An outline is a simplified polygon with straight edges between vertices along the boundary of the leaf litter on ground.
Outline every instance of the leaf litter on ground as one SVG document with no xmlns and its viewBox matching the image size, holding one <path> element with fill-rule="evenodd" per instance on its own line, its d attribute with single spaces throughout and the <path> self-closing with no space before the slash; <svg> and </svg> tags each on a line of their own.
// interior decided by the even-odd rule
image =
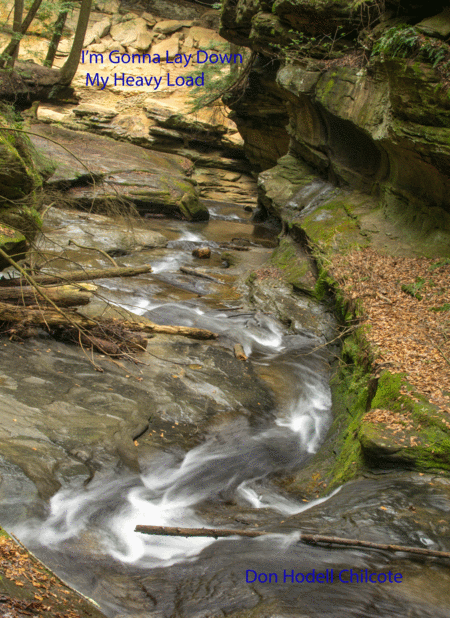
<svg viewBox="0 0 450 618">
<path fill-rule="evenodd" d="M 376 352 L 375 369 L 382 366 L 394 373 L 404 373 L 406 379 L 415 389 L 418 394 L 423 396 L 445 413 L 450 414 L 450 311 L 446 310 L 449 302 L 450 261 L 424 258 L 399 257 L 380 254 L 370 248 L 355 250 L 345 255 L 335 255 L 330 268 L 330 273 L 351 299 L 360 299 L 362 312 L 361 324 L 367 325 L 366 337 Z M 386 411 L 379 418 L 387 421 Z M 444 419 L 444 423 L 450 429 L 450 423 Z"/>
</svg>

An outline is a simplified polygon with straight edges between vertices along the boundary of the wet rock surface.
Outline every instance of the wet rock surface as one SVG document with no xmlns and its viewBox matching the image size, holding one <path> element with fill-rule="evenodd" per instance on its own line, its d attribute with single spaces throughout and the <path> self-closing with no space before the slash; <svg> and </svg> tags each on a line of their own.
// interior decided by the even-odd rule
<svg viewBox="0 0 450 618">
<path fill-rule="evenodd" d="M 65 555 L 56 556 L 47 550 L 46 559 L 58 560 L 64 572 L 71 573 L 76 584 L 100 601 L 108 616 L 144 616 L 151 612 L 163 618 L 172 616 L 174 611 L 189 617 L 230 615 L 236 618 L 250 618 L 262 616 L 305 617 L 335 615 L 336 607 L 355 617 L 363 615 L 373 618 L 379 616 L 446 617 L 448 608 L 448 575 L 445 565 L 432 560 L 371 550 L 306 545 L 299 542 L 299 531 L 327 533 L 348 538 L 363 538 L 378 542 L 395 542 L 449 550 L 449 533 L 445 518 L 449 507 L 448 483 L 440 477 L 412 475 L 408 473 L 392 473 L 358 481 L 347 485 L 329 499 L 299 514 L 290 516 L 265 509 L 249 512 L 237 506 L 222 505 L 220 516 L 206 504 L 201 510 L 202 516 L 213 525 L 244 527 L 262 526 L 272 534 L 257 540 L 245 539 L 219 540 L 203 549 L 197 559 L 167 567 L 148 570 L 126 568 L 118 562 L 106 563 L 93 554 L 90 565 L 99 575 L 88 582 L 82 573 L 74 573 L 69 563 L 76 558 L 77 546 L 67 543 Z M 389 572 L 402 575 L 400 584 L 370 584 L 355 579 L 373 573 L 389 576 Z M 330 579 L 325 584 L 312 579 L 322 573 Z M 292 581 L 292 571 L 299 580 L 308 575 L 310 583 Z M 88 543 L 96 545 L 92 537 Z M 264 485 L 258 489 L 264 494 Z M 353 579 L 350 584 L 350 569 Z"/>
<path fill-rule="evenodd" d="M 122 264 L 153 263 L 154 275 L 129 283 L 104 280 L 98 285 L 117 313 L 130 309 L 162 323 L 180 322 L 222 328 L 218 344 L 195 343 L 179 338 L 151 337 L 142 365 L 95 358 L 97 369 L 80 349 L 51 341 L 42 333 L 36 340 L 4 342 L 0 356 L 3 391 L 0 408 L 1 499 L 4 520 L 16 526 L 32 546 L 85 591 L 99 600 L 108 616 L 202 618 L 228 615 L 235 618 L 335 616 L 337 610 L 348 617 L 446 617 L 449 605 L 447 569 L 436 562 L 357 550 L 298 545 L 298 529 L 448 549 L 446 514 L 449 509 L 448 484 L 437 475 L 382 474 L 347 485 L 323 503 L 306 502 L 319 487 L 313 475 L 310 487 L 289 484 L 289 476 L 314 453 L 326 432 L 329 405 L 326 358 L 319 352 L 333 335 L 333 322 L 322 306 L 302 292 L 314 293 L 315 272 L 304 255 L 280 278 L 271 276 L 275 263 L 282 271 L 285 247 L 264 267 L 275 229 L 250 227 L 244 214 L 221 198 L 236 199 L 252 186 L 232 132 L 180 121 L 176 113 L 157 110 L 139 94 L 120 109 L 107 97 L 124 94 L 120 86 L 105 94 L 103 110 L 86 106 L 68 120 L 66 110 L 48 108 L 46 120 L 63 122 L 169 152 L 178 152 L 201 163 L 194 174 L 214 218 L 181 234 L 177 223 L 157 222 L 151 236 L 145 225 L 126 244 L 119 229 L 108 235 L 99 218 L 91 228 L 75 215 L 69 228 L 62 223 L 53 236 L 60 242 L 69 233 L 103 251 L 118 254 Z M 384 88 L 356 70 L 340 69 L 336 86 L 332 72 L 305 71 L 303 67 L 265 74 L 261 65 L 251 77 L 250 96 L 240 102 L 247 108 L 238 120 L 250 146 L 246 152 L 265 169 L 287 150 L 289 138 L 284 128 L 289 115 L 290 154 L 260 180 L 262 213 L 281 215 L 288 230 L 299 233 L 303 224 L 310 234 L 340 246 L 377 233 L 381 217 L 372 217 L 373 199 L 359 219 L 360 195 L 354 190 L 348 201 L 325 202 L 349 194 L 320 180 L 309 165 L 361 189 L 387 174 L 386 161 L 371 141 L 378 140 L 394 163 L 403 152 L 404 125 L 394 127 L 393 147 L 378 131 Z M 93 43 L 91 51 L 101 53 L 117 45 L 120 37 L 127 51 L 170 49 L 169 55 L 198 48 L 207 39 L 221 40 L 193 22 L 193 10 L 182 3 L 169 24 L 148 14 L 95 21 L 102 41 Z M 270 14 L 265 6 L 227 3 L 223 19 L 237 42 L 250 40 L 260 52 L 274 35 L 285 36 L 286 20 L 294 27 L 305 26 L 318 3 L 308 2 L 293 16 L 292 4 L 278 1 Z M 97 173 L 138 206 L 169 199 L 177 206 L 169 213 L 188 218 L 182 207 L 196 208 L 188 189 L 161 187 L 151 169 L 128 158 L 128 144 L 121 152 L 133 168 L 101 167 L 102 148 L 92 148 Z M 275 534 L 258 541 L 232 539 L 218 542 L 160 538 L 146 544 L 133 531 L 135 523 L 167 522 L 167 512 L 179 524 L 265 527 Z M 284 570 L 305 573 L 333 570 L 402 572 L 403 586 L 356 584 L 283 581 Z M 420 159 L 430 154 L 429 135 L 442 141 L 442 131 L 416 128 L 412 166 L 391 183 L 418 187 L 426 177 Z M 343 20 L 346 28 L 357 28 L 360 17 L 348 14 L 346 3 L 326 3 L 315 26 L 320 34 Z M 418 81 L 407 74 L 399 88 L 407 97 L 409 119 L 416 120 L 410 86 Z M 72 247 L 75 260 L 104 265 L 109 259 Z M 71 187 L 72 197 L 85 205 L 95 195 L 92 186 Z M 247 299 L 233 286 L 239 276 L 247 280 L 249 266 L 255 273 Z M 206 243 L 212 251 L 207 266 L 196 262 L 191 250 Z M 178 157 L 175 167 L 158 164 L 158 177 L 168 171 L 185 180 L 185 168 Z M 375 103 L 368 117 L 362 116 L 360 89 Z M 219 243 L 247 242 L 248 256 Z M 347 99 L 357 100 L 348 118 L 338 118 Z M 400 199 L 389 183 L 385 185 L 388 205 Z M 105 300 L 98 299 L 85 311 L 106 311 Z M 254 573 L 278 573 L 278 580 L 253 579 Z M 445 184 L 439 174 L 433 193 L 440 199 Z M 232 352 L 237 341 L 248 360 L 238 360 Z M 72 186 L 86 173 L 80 168 L 67 179 Z M 188 263 L 198 274 L 180 274 L 178 266 Z M 337 239 L 327 230 L 340 220 Z M 448 152 L 441 147 L 439 162 L 445 166 Z M 166 0 L 160 0 L 152 8 L 156 16 Z M 339 138 L 342 132 L 349 136 L 346 149 Z M 234 14 L 238 11 L 239 33 L 234 30 Z M 270 310 L 284 325 L 263 314 Z M 308 123 L 295 109 L 302 106 Z"/>
<path fill-rule="evenodd" d="M 94 250 L 98 249 L 111 255 L 123 255 L 145 249 L 162 248 L 166 246 L 168 241 L 163 235 L 150 229 L 143 227 L 140 220 L 135 218 L 119 219 L 115 221 L 110 217 L 53 208 L 47 212 L 42 233 L 35 243 L 40 252 L 50 254 L 54 257 L 62 256 L 62 251 L 68 259 L 71 255 L 76 263 L 85 259 L 92 260 L 99 259 L 101 264 L 109 264 L 104 255 Z M 76 265 L 69 262 L 66 265 L 68 271 Z M 88 250 L 83 257 L 83 248 L 92 249 L 90 256 Z"/>
<path fill-rule="evenodd" d="M 292 349 L 286 349 L 286 365 L 277 365 L 256 355 L 247 362 L 236 360 L 232 349 L 238 340 L 248 350 L 245 332 L 257 335 L 266 318 L 244 306 L 238 295 L 232 300 L 229 287 L 213 283 L 200 302 L 196 293 L 189 293 L 190 303 L 180 304 L 186 292 L 174 287 L 166 305 L 152 301 L 168 291 L 163 281 L 143 278 L 137 281 L 99 282 L 118 303 L 148 297 L 141 310 L 163 324 L 189 319 L 213 328 L 218 314 L 228 322 L 218 342 L 210 344 L 160 336 L 150 338 L 143 366 L 122 362 L 123 368 L 97 356 L 94 361 L 106 371 L 98 373 L 81 350 L 43 338 L 21 342 L 4 342 L 0 350 L 2 381 L 0 452 L 2 457 L 0 494 L 3 517 L 16 525 L 35 551 L 85 593 L 99 601 L 105 614 L 114 618 L 154 615 L 164 618 L 177 614 L 190 618 L 228 615 L 238 618 L 281 616 L 285 618 L 333 615 L 337 606 L 349 616 L 401 616 L 445 618 L 448 605 L 447 588 L 436 585 L 448 576 L 440 564 L 377 552 L 311 547 L 296 543 L 299 529 L 343 536 L 369 539 L 446 549 L 449 533 L 444 522 L 449 500 L 447 481 L 434 476 L 409 473 L 373 476 L 345 486 L 326 502 L 308 503 L 301 493 L 290 495 L 283 490 L 284 467 L 295 447 L 280 427 L 260 443 L 255 438 L 273 430 L 274 410 L 284 410 L 298 381 L 323 371 L 323 361 L 304 353 L 331 335 L 329 317 L 322 317 L 314 328 L 298 308 L 291 325 Z M 159 538 L 152 546 L 162 556 L 173 554 L 164 568 L 150 563 L 145 567 L 133 565 L 133 552 L 139 551 L 123 499 L 127 495 L 138 504 L 151 503 L 159 487 L 166 485 L 163 503 L 178 501 L 178 513 L 191 513 L 190 500 L 197 500 L 191 525 L 264 528 L 276 534 L 257 540 L 224 540 L 197 545 L 195 539 L 176 539 L 174 546 Z M 257 269 L 271 253 L 256 242 L 262 237 L 244 218 L 226 219 L 240 210 L 227 208 L 206 224 L 148 221 L 168 239 L 169 246 L 126 255 L 122 261 L 150 260 L 158 271 L 158 260 L 167 260 L 171 253 L 195 263 L 191 248 L 211 244 L 213 261 L 219 237 L 231 240 L 247 228 L 245 261 L 226 270 L 234 281 L 252 262 Z M 297 297 L 287 283 L 269 278 L 253 281 L 253 306 L 288 316 Z M 346 584 L 336 581 L 340 571 L 402 572 L 403 586 Z M 284 573 L 325 572 L 334 569 L 333 584 L 283 582 Z M 301 357 L 305 370 L 296 378 L 290 377 L 287 368 Z M 278 582 L 253 581 L 254 573 L 277 573 Z M 156 513 L 143 510 L 135 523 L 155 523 Z M 242 485 L 250 467 L 259 472 L 260 479 Z M 193 317 L 192 308 L 215 308 L 211 314 Z M 264 477 L 278 468 L 277 485 Z M 232 322 L 248 320 L 247 328 L 239 331 Z M 188 239 L 179 236 L 181 226 L 189 225 Z M 62 486 L 54 498 L 50 519 L 47 501 Z M 219 276 L 220 266 L 214 262 L 209 271 Z M 102 224 L 102 217 L 94 217 L 92 229 Z M 73 512 L 69 521 L 55 514 Z M 56 227 L 62 223 L 56 212 L 52 219 Z M 264 341 L 276 333 L 264 331 Z M 117 529 L 108 526 L 118 516 Z M 77 212 L 72 223 L 81 223 Z M 66 539 L 58 548 L 59 535 Z M 74 536 L 72 526 L 80 526 Z M 171 479 L 177 479 L 171 492 Z"/>
<path fill-rule="evenodd" d="M 249 364 L 243 366 L 229 350 L 191 342 L 154 338 L 149 342 L 148 353 L 140 358 L 145 365 L 128 371 L 111 365 L 103 375 L 98 373 L 81 350 L 62 344 L 49 344 L 46 340 L 2 345 L 1 356 L 3 392 L 1 399 L 1 455 L 22 470 L 35 484 L 41 497 L 47 499 L 74 476 L 89 483 L 97 473 L 123 466 L 139 470 L 140 451 L 133 441 L 141 436 L 139 443 L 144 452 L 151 452 L 152 448 L 184 448 L 197 442 L 210 422 L 219 414 L 238 414 L 250 419 L 255 415 L 269 415 L 273 404 L 272 397 L 266 386 L 255 377 Z"/>
<path fill-rule="evenodd" d="M 281 369 L 275 370 L 256 359 L 238 360 L 234 353 L 235 344 L 240 344 L 247 358 L 254 346 L 278 345 L 284 329 L 270 318 L 243 306 L 240 295 L 231 285 L 252 266 L 259 267 L 270 255 L 270 230 L 250 225 L 243 207 L 210 202 L 214 217 L 206 223 L 149 220 L 136 227 L 145 235 L 150 229 L 157 247 L 138 251 L 139 243 L 118 259 L 121 264 L 152 263 L 155 273 L 135 280 L 98 280 L 103 297 L 117 304 L 109 311 L 124 312 L 126 307 L 159 323 L 200 325 L 222 333 L 218 341 L 211 344 L 160 336 L 149 338 L 147 352 L 137 358 L 142 365 L 121 361 L 118 365 L 97 355 L 94 360 L 98 372 L 82 349 L 53 342 L 43 333 L 35 340 L 5 342 L 0 351 L 2 379 L 0 452 L 2 461 L 0 493 L 5 523 L 22 521 L 27 530 L 30 516 L 43 518 L 60 503 L 65 513 L 71 504 L 82 511 L 73 519 L 82 525 L 77 541 L 69 531 L 62 556 L 44 531 L 31 535 L 42 540 L 39 554 L 67 575 L 71 582 L 98 599 L 110 616 L 156 611 L 163 617 L 173 612 L 174 603 L 186 616 L 222 606 L 233 612 L 256 606 L 259 596 L 240 583 L 230 596 L 229 585 L 236 577 L 224 577 L 216 602 L 208 591 L 218 577 L 202 577 L 201 590 L 188 601 L 197 578 L 196 573 L 182 584 L 157 585 L 167 600 L 163 605 L 154 588 L 161 577 L 160 573 L 141 582 L 137 573 L 106 557 L 103 532 L 98 535 L 83 524 L 87 515 L 107 525 L 108 513 L 120 512 L 128 491 L 142 493 L 141 476 L 164 484 L 167 475 L 179 480 L 173 494 L 183 501 L 176 512 L 211 522 L 228 522 L 236 515 L 241 522 L 275 521 L 274 512 L 264 507 L 256 516 L 244 498 L 235 503 L 234 492 L 250 475 L 265 475 L 302 456 L 285 427 L 269 434 L 278 400 L 287 406 L 289 387 Z M 52 263 L 67 269 L 67 256 L 83 265 L 107 266 L 106 256 L 66 244 L 69 235 L 84 245 L 86 232 L 92 243 L 108 238 L 105 217 L 50 210 L 45 234 L 48 254 L 60 260 Z M 207 271 L 215 281 L 204 280 L 188 275 L 181 286 L 177 266 L 187 263 Z M 250 249 L 244 252 L 228 248 L 228 252 L 240 258 L 226 270 L 220 262 L 220 241 Z M 299 329 L 286 350 L 287 368 L 292 354 L 290 345 L 314 346 L 315 337 Z M 208 263 L 191 255 L 194 247 L 207 245 L 212 249 Z M 95 316 L 107 309 L 104 300 L 98 299 L 82 310 Z M 89 585 L 77 566 L 80 560 L 89 562 L 93 579 Z M 188 505 L 191 488 L 200 495 L 197 515 Z M 311 375 L 326 373 L 322 358 L 311 363 Z M 115 221 L 109 243 L 100 245 L 108 252 L 115 247 Z M 71 487 L 80 495 L 70 497 Z"/>
</svg>

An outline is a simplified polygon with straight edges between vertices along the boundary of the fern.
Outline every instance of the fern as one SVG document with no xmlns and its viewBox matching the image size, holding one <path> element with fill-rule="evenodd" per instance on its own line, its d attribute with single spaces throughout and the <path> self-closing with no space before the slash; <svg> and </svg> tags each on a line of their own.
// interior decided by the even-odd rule
<svg viewBox="0 0 450 618">
<path fill-rule="evenodd" d="M 372 57 L 380 56 L 382 58 L 416 58 L 425 62 L 430 62 L 433 68 L 439 70 L 441 74 L 447 74 L 450 69 L 450 46 L 445 42 L 426 36 L 413 27 L 404 24 L 390 28 L 377 40 L 372 49 Z"/>
</svg>

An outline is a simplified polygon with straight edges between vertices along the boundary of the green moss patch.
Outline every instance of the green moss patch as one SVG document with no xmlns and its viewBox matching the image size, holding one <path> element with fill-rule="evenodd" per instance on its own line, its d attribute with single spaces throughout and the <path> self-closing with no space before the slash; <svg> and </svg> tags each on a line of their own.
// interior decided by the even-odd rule
<svg viewBox="0 0 450 618">
<path fill-rule="evenodd" d="M 417 395 L 409 384 L 405 383 L 404 374 L 395 374 L 385 371 L 380 377 L 375 395 L 371 403 L 371 409 L 363 419 L 358 434 L 359 440 L 365 455 L 375 465 L 404 465 L 422 470 L 441 468 L 450 471 L 450 415 L 431 404 L 423 397 Z"/>
<path fill-rule="evenodd" d="M 369 242 L 368 238 L 361 231 L 358 221 L 357 214 L 353 212 L 355 208 L 355 204 L 350 197 L 339 197 L 326 202 L 316 209 L 310 214 L 293 224 L 294 227 L 300 227 L 312 242 L 322 249 L 345 251 L 356 246 L 367 246 Z"/>
<path fill-rule="evenodd" d="M 271 258 L 271 263 L 281 271 L 286 282 L 292 285 L 294 288 L 311 294 L 315 292 L 316 278 L 312 262 L 308 255 L 303 251 L 300 248 L 291 237 L 287 236 L 281 239 L 279 245 L 274 251 Z"/>
<path fill-rule="evenodd" d="M 16 260 L 20 260 L 24 257 L 27 246 L 26 238 L 23 234 L 11 228 L 0 223 L 0 246 L 5 252 Z M 0 270 L 10 265 L 8 261 L 2 257 L 0 257 Z"/>
</svg>

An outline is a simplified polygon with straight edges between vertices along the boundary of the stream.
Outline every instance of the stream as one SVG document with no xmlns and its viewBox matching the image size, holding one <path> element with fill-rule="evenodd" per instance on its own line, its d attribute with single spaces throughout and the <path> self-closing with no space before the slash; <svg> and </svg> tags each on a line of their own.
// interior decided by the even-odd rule
<svg viewBox="0 0 450 618">
<path fill-rule="evenodd" d="M 240 205 L 210 203 L 211 221 L 198 223 L 148 219 L 145 224 L 169 238 L 167 247 L 120 257 L 123 266 L 151 262 L 154 274 L 147 287 L 116 279 L 100 281 L 101 293 L 108 301 L 158 322 L 206 328 L 219 333 L 221 345 L 242 344 L 252 373 L 242 379 L 243 396 L 256 383 L 264 385 L 253 397 L 253 407 L 239 401 L 226 389 L 227 358 L 216 362 L 226 381 L 220 386 L 203 378 L 194 385 L 199 399 L 211 397 L 218 409 L 214 421 L 202 427 L 200 439 L 184 448 L 174 442 L 164 447 L 148 447 L 149 456 L 141 456 L 139 471 L 118 464 L 103 465 L 87 483 L 81 472 L 59 476 L 61 487 L 48 502 L 35 496 L 26 501 L 28 487 L 16 469 L 4 474 L 1 523 L 62 577 L 98 603 L 110 618 L 213 618 L 225 616 L 269 618 L 406 617 L 448 617 L 450 609 L 450 571 L 446 562 L 379 551 L 309 546 L 299 542 L 300 531 L 449 550 L 450 483 L 439 475 L 382 469 L 310 502 L 283 492 L 279 479 L 296 471 L 318 451 L 331 424 L 330 359 L 322 338 L 307 329 L 290 330 L 272 315 L 243 306 L 239 293 L 227 299 L 219 286 L 206 280 L 180 276 L 179 265 L 203 266 L 191 256 L 194 247 L 209 245 L 213 250 L 214 277 L 221 267 L 219 244 L 243 238 L 252 248 L 241 258 L 263 263 L 269 254 L 273 231 L 253 224 Z M 189 527 L 262 527 L 271 533 L 257 539 L 234 537 L 225 540 L 149 536 L 133 532 L 137 524 Z M 68 393 L 75 393 L 84 378 L 89 389 L 105 381 L 77 357 L 69 359 L 59 343 L 53 351 L 60 363 L 78 364 Z M 178 381 L 187 380 L 205 361 L 195 349 L 186 352 L 186 369 L 170 365 Z M 186 421 L 186 410 L 175 402 L 166 405 L 168 434 Z M 107 386 L 122 397 L 132 397 L 118 381 Z M 151 426 L 135 432 L 136 444 L 152 431 Z M 22 482 L 17 499 L 5 496 Z M 18 345 L 12 344 L 8 354 L 18 354 Z M 24 343 L 31 354 L 38 344 Z M 159 353 L 150 340 L 148 349 Z"/>
</svg>

